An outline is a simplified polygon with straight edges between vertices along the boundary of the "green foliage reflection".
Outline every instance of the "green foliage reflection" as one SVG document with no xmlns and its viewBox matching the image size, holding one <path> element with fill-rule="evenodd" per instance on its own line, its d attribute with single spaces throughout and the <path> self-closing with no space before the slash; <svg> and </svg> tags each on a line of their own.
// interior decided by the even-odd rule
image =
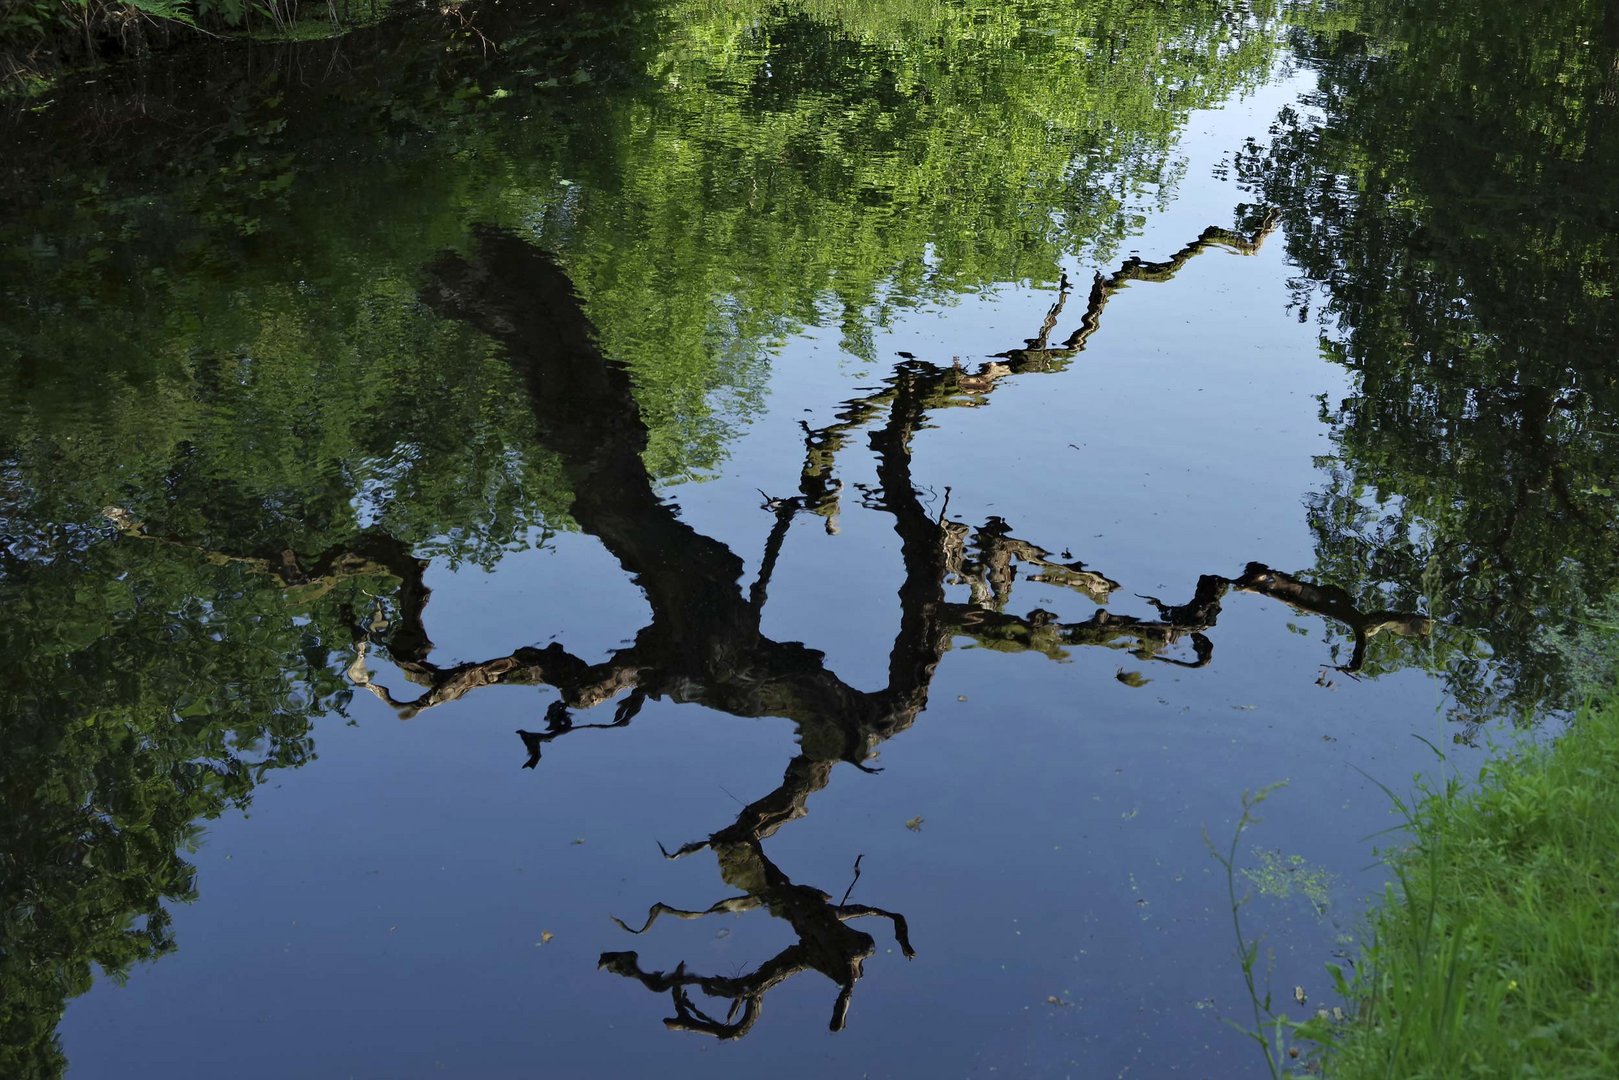
<svg viewBox="0 0 1619 1080">
<path fill-rule="evenodd" d="M 1309 512 L 1319 539 L 1319 572 L 1369 602 L 1409 606 L 1425 595 L 1436 618 L 1487 640 L 1493 663 L 1460 646 L 1444 658 L 1464 719 L 1479 719 L 1504 706 L 1521 716 L 1576 702 L 1583 689 L 1554 645 L 1619 588 L 1619 441 L 1619 319 L 1613 302 L 1619 253 L 1619 6 L 1598 0 L 1467 3 L 1369 0 L 1348 6 L 1355 29 L 1300 37 L 1299 46 L 1320 70 L 1319 118 L 1289 110 L 1272 147 L 1247 159 L 1248 177 L 1282 216 L 1290 253 L 1312 283 L 1298 298 L 1305 310 L 1319 302 L 1328 355 L 1355 374 L 1352 395 L 1322 408 L 1338 448 L 1325 491 Z"/>
</svg>

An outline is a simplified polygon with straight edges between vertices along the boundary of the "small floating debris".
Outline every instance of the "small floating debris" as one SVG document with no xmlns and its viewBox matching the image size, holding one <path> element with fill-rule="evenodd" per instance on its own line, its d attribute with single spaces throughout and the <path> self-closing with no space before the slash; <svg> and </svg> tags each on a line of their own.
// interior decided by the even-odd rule
<svg viewBox="0 0 1619 1080">
<path fill-rule="evenodd" d="M 924 822 L 924 818 L 919 815 L 905 822 L 905 827 L 909 830 L 915 832 L 920 832 Z"/>
</svg>

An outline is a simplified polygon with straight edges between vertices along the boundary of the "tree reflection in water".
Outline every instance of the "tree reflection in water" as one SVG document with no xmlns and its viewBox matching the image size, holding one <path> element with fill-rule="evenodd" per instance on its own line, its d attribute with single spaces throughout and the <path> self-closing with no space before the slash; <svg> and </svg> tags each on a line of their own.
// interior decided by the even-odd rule
<svg viewBox="0 0 1619 1080">
<path fill-rule="evenodd" d="M 911 475 L 911 439 L 942 408 L 982 405 L 1005 377 L 1061 371 L 1086 345 L 1109 298 L 1131 282 L 1166 281 L 1193 256 L 1212 247 L 1252 254 L 1273 227 L 1265 216 L 1251 236 L 1211 227 L 1163 263 L 1131 258 L 1110 276 L 1096 275 L 1076 330 L 1056 345 L 1050 343 L 1072 291 L 1066 277 L 1036 336 L 971 371 L 906 357 L 877 392 L 845 403 L 832 425 L 804 428 L 805 458 L 797 494 L 764 499 L 774 518 L 756 580 L 743 592 L 743 563 L 726 546 L 691 529 L 656 492 L 643 459 L 648 439 L 626 368 L 603 355 L 570 280 L 547 254 L 502 229 L 480 229 L 472 258 L 447 253 L 430 266 L 424 298 L 441 315 L 466 322 L 496 340 L 525 387 L 540 446 L 558 457 L 575 498 L 570 511 L 582 530 L 599 539 L 646 595 L 653 616 L 626 647 L 592 665 L 555 642 L 482 661 L 440 666 L 428 660 L 426 563 L 375 529 L 343 548 L 303 559 L 291 551 L 205 556 L 274 576 L 290 587 L 328 587 L 340 577 L 388 575 L 400 581 L 391 616 L 381 603 L 356 624 L 355 655 L 347 676 L 406 718 L 489 685 L 548 685 L 559 691 L 542 731 L 518 731 L 532 769 L 547 743 L 572 732 L 628 726 L 649 697 L 700 704 L 737 717 L 784 717 L 795 722 L 800 749 L 779 785 L 710 837 L 664 853 L 672 859 L 710 849 L 736 894 L 699 910 L 654 903 L 636 934 L 647 932 L 662 914 L 684 919 L 762 909 L 792 926 L 797 941 L 749 972 L 731 976 L 643 970 L 635 952 L 604 952 L 599 965 L 673 998 L 668 1027 L 735 1039 L 752 1029 L 768 991 L 799 972 L 817 970 L 839 986 L 829 1026 L 840 1031 L 874 938 L 847 923 L 870 915 L 889 919 L 904 955 L 914 955 L 903 915 L 826 893 L 793 881 L 764 853 L 763 842 L 801 815 L 841 761 L 867 773 L 878 745 L 909 727 L 924 709 L 935 668 L 956 637 L 1002 651 L 1035 651 L 1059 660 L 1075 645 L 1122 649 L 1139 659 L 1196 668 L 1212 661 L 1212 629 L 1230 590 L 1264 595 L 1346 626 L 1355 644 L 1344 672 L 1359 671 L 1370 639 L 1383 632 L 1426 637 L 1433 623 L 1417 613 L 1360 611 L 1344 589 L 1312 584 L 1253 561 L 1234 577 L 1204 574 L 1185 604 L 1142 596 L 1158 613 L 1154 620 L 1097 610 L 1088 620 L 1064 622 L 1041 608 L 1019 615 L 1008 611 L 1018 574 L 1106 603 L 1120 584 L 1073 559 L 1021 539 L 997 516 L 976 527 L 948 517 L 948 490 L 937 515 L 923 504 Z M 824 665 L 824 654 L 801 643 L 773 641 L 760 630 L 770 579 L 789 529 L 799 514 L 813 514 L 836 533 L 843 490 L 835 462 L 855 434 L 868 428 L 878 484 L 861 492 L 863 506 L 891 516 L 901 549 L 900 619 L 890 652 L 887 686 L 871 692 L 851 687 Z M 375 643 L 423 693 L 403 700 L 371 677 L 366 660 Z M 132 515 L 109 507 L 107 517 L 128 537 L 185 547 L 185 540 L 152 534 Z M 580 723 L 573 713 L 618 700 L 610 721 Z M 691 989 L 730 1003 L 722 1020 L 695 1003 Z M 966 587 L 965 601 L 947 598 L 951 587 Z"/>
<path fill-rule="evenodd" d="M 798 941 L 747 973 L 731 976 L 643 970 L 635 952 L 604 952 L 601 966 L 672 996 L 676 1013 L 668 1027 L 737 1038 L 753 1027 L 768 991 L 800 971 L 817 970 L 839 986 L 830 1026 L 840 1030 L 874 938 L 846 924 L 867 915 L 887 918 L 906 957 L 914 955 L 903 916 L 794 882 L 764 853 L 763 842 L 805 809 L 841 761 L 864 771 L 878 745 L 909 727 L 924 709 L 933 673 L 954 638 L 963 637 L 1003 650 L 1035 650 L 1057 658 L 1071 645 L 1122 648 L 1143 659 L 1200 668 L 1212 658 L 1211 630 L 1229 589 L 1257 593 L 1346 624 L 1357 644 L 1345 671 L 1356 671 L 1373 634 L 1426 635 L 1432 624 L 1419 614 L 1358 611 L 1347 594 L 1252 563 L 1238 576 L 1203 575 L 1188 603 L 1172 604 L 1148 597 L 1159 618 L 1144 619 L 1098 611 L 1088 620 L 1065 623 L 1040 608 L 1019 616 L 1007 611 L 1019 567 L 1104 604 L 1119 583 L 1013 535 L 999 517 L 974 528 L 951 518 L 924 505 L 912 480 L 910 443 L 930 413 L 945 407 L 981 404 L 1004 377 L 1059 370 L 1086 344 L 1109 297 L 1131 281 L 1167 280 L 1190 257 L 1211 246 L 1252 253 L 1270 229 L 1268 221 L 1249 238 L 1212 228 L 1163 264 L 1132 259 L 1110 277 L 1096 276 L 1079 329 L 1058 345 L 1048 343 L 1070 294 L 1066 282 L 1038 335 L 974 371 L 907 358 L 877 393 L 849 402 L 830 426 L 805 429 L 806 458 L 797 494 L 764 501 L 775 517 L 756 582 L 743 591 L 743 563 L 726 546 L 688 527 L 656 492 L 641 457 L 648 440 L 625 368 L 603 356 L 569 279 L 550 257 L 507 231 L 483 229 L 470 259 L 448 253 L 433 263 L 423 298 L 440 314 L 471 324 L 499 342 L 527 391 L 540 443 L 560 459 L 575 497 L 571 512 L 582 530 L 598 538 L 643 591 L 653 614 L 631 644 L 593 665 L 554 643 L 487 660 L 440 667 L 427 659 L 430 642 L 421 621 L 427 592 L 416 583 L 391 623 L 379 616 L 360 638 L 350 677 L 406 717 L 495 684 L 547 684 L 560 691 L 542 732 L 519 731 L 533 768 L 547 742 L 581 729 L 626 727 L 648 697 L 695 703 L 739 717 L 785 717 L 795 722 L 800 748 L 781 784 L 707 839 L 665 853 L 670 859 L 711 849 L 735 895 L 698 910 L 655 903 L 637 934 L 649 931 L 660 915 L 688 918 L 763 909 L 792 926 Z M 901 550 L 900 614 L 884 688 L 869 692 L 850 686 L 825 666 L 823 653 L 799 643 L 773 641 L 760 630 L 771 575 L 790 525 L 799 514 L 816 514 L 835 532 L 842 490 L 835 459 L 856 432 L 868 429 L 878 483 L 862 493 L 863 505 L 891 517 Z M 368 674 L 364 661 L 373 637 L 381 638 L 393 662 L 426 692 L 404 701 Z M 571 713 L 622 698 L 609 722 L 576 723 Z M 730 1003 L 720 1020 L 692 1001 L 691 989 Z M 946 598 L 949 587 L 966 585 L 966 602 Z M 1184 639 L 1191 655 L 1171 652 Z"/>
</svg>

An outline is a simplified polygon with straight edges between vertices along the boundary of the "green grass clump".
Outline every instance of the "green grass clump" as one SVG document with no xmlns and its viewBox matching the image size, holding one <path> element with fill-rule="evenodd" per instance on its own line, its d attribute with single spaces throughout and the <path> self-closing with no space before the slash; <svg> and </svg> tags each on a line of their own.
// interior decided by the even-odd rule
<svg viewBox="0 0 1619 1080">
<path fill-rule="evenodd" d="M 1529 749 L 1486 766 L 1476 790 L 1463 793 L 1455 783 L 1402 807 L 1415 841 L 1393 861 L 1397 882 L 1370 918 L 1371 939 L 1357 980 L 1345 989 L 1359 1016 L 1322 1037 L 1325 1074 L 1333 1080 L 1498 1077 L 1619 1078 L 1619 695 L 1584 711 L 1570 731 L 1552 746 Z"/>
</svg>

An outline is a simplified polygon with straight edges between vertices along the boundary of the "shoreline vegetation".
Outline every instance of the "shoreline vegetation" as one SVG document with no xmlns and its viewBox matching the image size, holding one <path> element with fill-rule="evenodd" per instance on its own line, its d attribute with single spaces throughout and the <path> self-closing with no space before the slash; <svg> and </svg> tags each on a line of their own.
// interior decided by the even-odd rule
<svg viewBox="0 0 1619 1080">
<path fill-rule="evenodd" d="M 0 12 L 0 98 L 35 95 L 49 88 L 57 77 L 74 67 L 103 60 L 146 55 L 196 37 L 288 41 L 336 36 L 377 23 L 406 9 L 411 0 L 10 0 Z M 462 6 L 462 0 L 449 0 L 436 6 L 447 13 Z"/>
<path fill-rule="evenodd" d="M 1471 789 L 1455 780 L 1408 803 L 1395 797 L 1413 840 L 1391 860 L 1396 879 L 1367 918 L 1368 941 L 1357 977 L 1347 982 L 1334 970 L 1353 1020 L 1333 1026 L 1318 1018 L 1295 1029 L 1299 1037 L 1316 1041 L 1324 1074 L 1331 1079 L 1532 1076 L 1578 1079 L 1619 1076 L 1619 693 L 1611 692 L 1582 711 L 1561 739 L 1491 760 Z"/>
</svg>

